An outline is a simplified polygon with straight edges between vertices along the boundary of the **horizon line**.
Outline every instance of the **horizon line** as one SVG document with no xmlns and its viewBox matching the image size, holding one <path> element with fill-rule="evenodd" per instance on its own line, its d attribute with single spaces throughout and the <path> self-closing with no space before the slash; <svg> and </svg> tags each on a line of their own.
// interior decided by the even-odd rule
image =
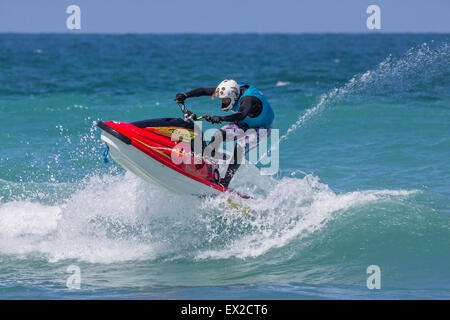
<svg viewBox="0 0 450 320">
<path fill-rule="evenodd" d="M 349 31 L 339 32 L 231 32 L 227 33 L 221 32 L 83 32 L 75 31 L 53 32 L 49 32 L 45 31 L 41 32 L 28 32 L 6 31 L 0 31 L 0 34 L 36 35 L 381 35 L 385 34 L 390 35 L 425 35 L 429 34 L 438 35 L 450 35 L 450 31 L 440 32 L 442 31 L 400 31 L 396 32 L 376 31 L 353 32 Z"/>
</svg>

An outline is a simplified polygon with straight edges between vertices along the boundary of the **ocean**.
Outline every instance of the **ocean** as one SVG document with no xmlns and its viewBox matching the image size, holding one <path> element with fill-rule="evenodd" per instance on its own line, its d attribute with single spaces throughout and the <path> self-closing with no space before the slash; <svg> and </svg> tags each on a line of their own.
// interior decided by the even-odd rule
<svg viewBox="0 0 450 320">
<path fill-rule="evenodd" d="M 0 299 L 450 299 L 450 36 L 446 34 L 324 34 L 137 35 L 0 34 Z M 176 194 L 141 180 L 112 161 L 103 163 L 100 130 L 93 125 L 99 120 L 133 121 L 151 118 L 181 116 L 174 99 L 176 93 L 200 87 L 213 87 L 226 78 L 254 85 L 267 96 L 275 112 L 274 128 L 279 130 L 279 172 L 272 176 L 260 175 L 257 166 L 242 166 L 231 186 L 254 197 L 246 201 L 250 215 L 227 205 L 227 197 L 201 198 Z M 186 100 L 187 106 L 198 114 L 221 114 L 219 101 L 204 97 Z M 380 289 L 368 287 L 368 266 L 378 266 Z M 80 288 L 68 286 L 74 273 L 80 276 Z"/>
</svg>

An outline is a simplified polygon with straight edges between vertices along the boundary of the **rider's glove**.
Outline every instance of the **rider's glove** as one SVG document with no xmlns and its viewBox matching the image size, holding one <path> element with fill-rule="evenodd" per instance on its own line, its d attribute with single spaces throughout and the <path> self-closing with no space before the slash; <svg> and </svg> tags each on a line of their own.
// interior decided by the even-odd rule
<svg viewBox="0 0 450 320">
<path fill-rule="evenodd" d="M 188 96 L 184 93 L 177 93 L 175 99 L 176 102 L 179 103 L 183 103 L 187 97 Z"/>
<path fill-rule="evenodd" d="M 219 116 L 215 116 L 207 118 L 207 121 L 209 121 L 214 124 L 219 123 L 223 122 L 222 121 L 222 118 Z"/>
</svg>

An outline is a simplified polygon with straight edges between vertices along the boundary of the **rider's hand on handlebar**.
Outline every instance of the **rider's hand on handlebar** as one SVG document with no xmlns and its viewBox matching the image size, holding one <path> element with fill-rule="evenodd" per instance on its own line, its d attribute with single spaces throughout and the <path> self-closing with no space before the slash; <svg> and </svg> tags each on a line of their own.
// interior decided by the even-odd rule
<svg viewBox="0 0 450 320">
<path fill-rule="evenodd" d="M 196 119 L 197 121 L 197 115 L 188 110 L 187 109 L 186 113 L 188 117 L 189 118 L 195 121 Z"/>
<path fill-rule="evenodd" d="M 208 115 L 204 116 L 205 120 L 214 124 L 219 123 L 223 122 L 222 121 L 221 117 L 219 116 L 212 116 L 212 117 Z"/>
<path fill-rule="evenodd" d="M 211 119 L 211 123 L 216 124 L 216 123 L 218 124 L 222 122 L 222 120 L 220 116 L 213 116 Z"/>
<path fill-rule="evenodd" d="M 188 96 L 184 93 L 177 93 L 175 99 L 176 102 L 179 103 L 183 103 L 187 97 Z"/>
</svg>

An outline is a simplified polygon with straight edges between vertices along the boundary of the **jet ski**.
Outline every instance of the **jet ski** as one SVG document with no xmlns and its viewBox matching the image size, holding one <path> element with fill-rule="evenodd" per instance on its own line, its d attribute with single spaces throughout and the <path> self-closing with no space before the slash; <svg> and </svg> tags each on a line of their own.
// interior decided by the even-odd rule
<svg viewBox="0 0 450 320">
<path fill-rule="evenodd" d="M 225 187 L 220 184 L 219 166 L 212 161 L 205 159 L 201 156 L 192 152 L 198 131 L 194 127 L 194 120 L 199 120 L 204 117 L 197 117 L 186 108 L 184 104 L 178 103 L 184 116 L 183 118 L 160 118 L 138 121 L 129 123 L 116 121 L 100 121 L 96 124 L 101 130 L 101 140 L 106 144 L 108 152 L 114 160 L 127 170 L 132 172 L 138 176 L 151 183 L 159 185 L 176 192 L 200 196 L 212 196 L 227 192 L 233 193 L 242 198 L 247 199 L 248 197 Z M 203 149 L 206 145 L 202 138 L 201 145 Z M 190 161 L 181 161 L 181 158 L 187 159 Z"/>
</svg>

